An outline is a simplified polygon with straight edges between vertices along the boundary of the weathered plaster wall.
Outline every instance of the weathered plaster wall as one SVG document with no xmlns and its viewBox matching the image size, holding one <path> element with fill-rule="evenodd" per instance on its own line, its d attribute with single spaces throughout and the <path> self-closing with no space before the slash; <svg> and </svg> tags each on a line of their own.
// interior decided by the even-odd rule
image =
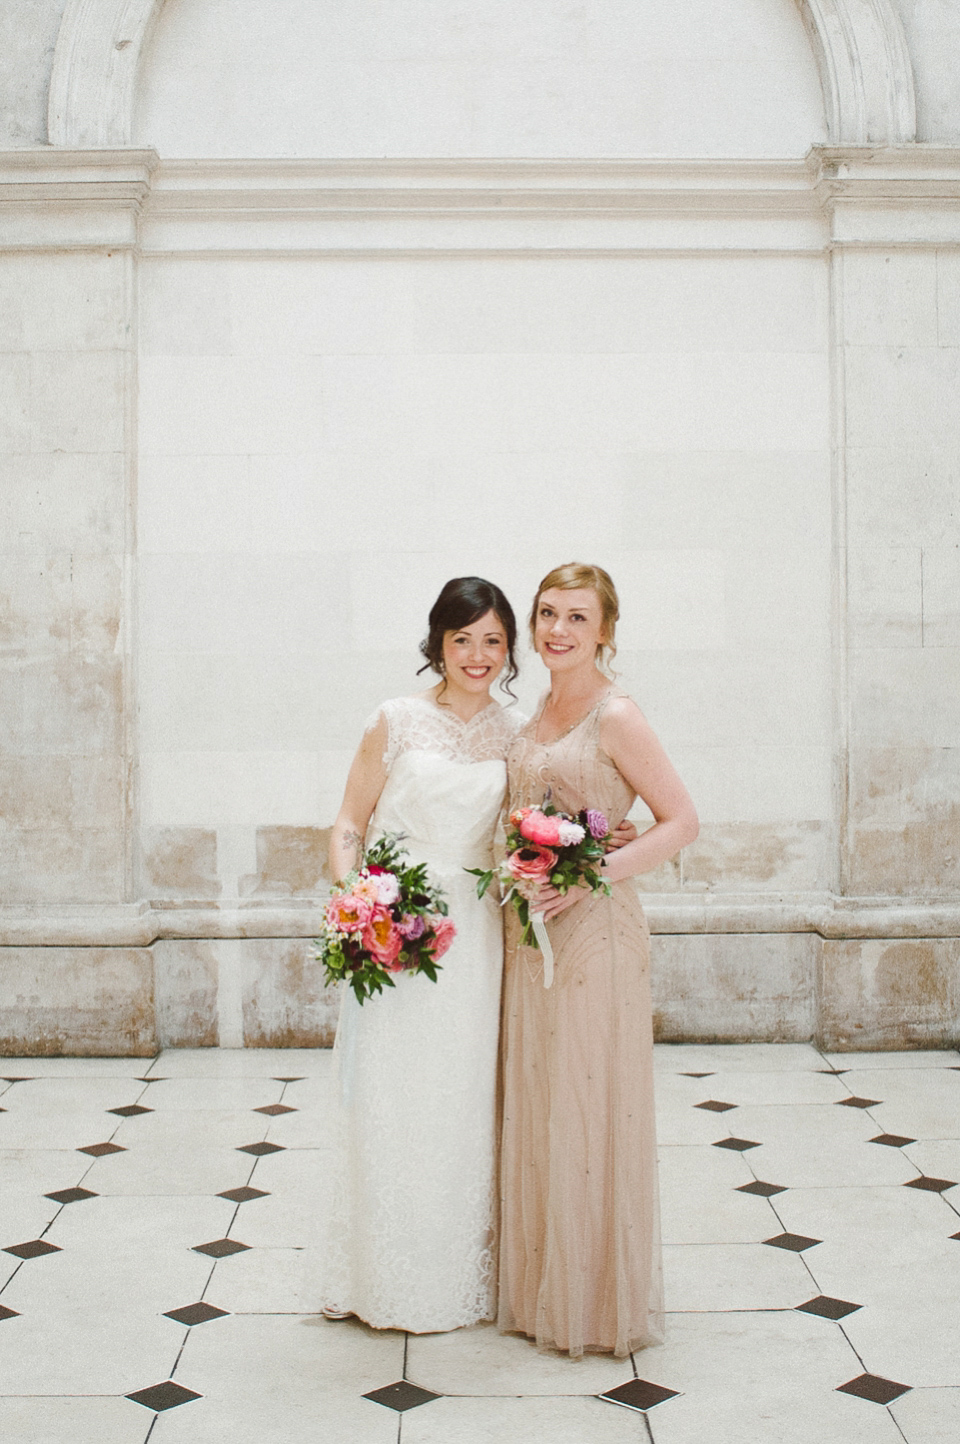
<svg viewBox="0 0 960 1444">
<path fill-rule="evenodd" d="M 339 12 L 297 0 L 261 7 L 237 0 L 112 0 L 67 11 L 88 28 L 58 62 L 51 148 L 37 104 L 58 3 L 5 8 L 14 44 L 4 137 L 38 150 L 0 153 L 0 563 L 3 569 L 0 965 L 8 1050 L 148 1052 L 158 1045 L 315 1045 L 330 1041 L 336 1010 L 309 947 L 323 897 L 326 835 L 361 722 L 381 697 L 411 688 L 426 607 L 451 572 L 493 573 L 522 608 L 539 574 L 575 548 L 611 566 L 625 602 L 619 665 L 693 787 L 705 823 L 698 845 L 641 883 L 653 927 L 657 1029 L 662 1038 L 818 1038 L 833 1047 L 955 1043 L 958 1033 L 958 425 L 960 148 L 882 144 L 912 138 L 913 88 L 884 0 L 741 0 L 721 27 L 711 6 L 597 7 L 585 37 L 572 14 L 417 3 L 401 36 L 382 20 L 348 35 Z M 901 0 L 915 68 L 920 138 L 955 140 L 952 15 Z M 810 26 L 841 13 L 838 90 L 826 112 L 862 145 L 825 147 L 825 110 L 799 12 Z M 542 680 L 529 662 L 521 686 L 528 706 Z"/>
<path fill-rule="evenodd" d="M 917 110 L 917 139 L 922 142 L 960 144 L 960 86 L 957 79 L 960 50 L 960 9 L 954 0 L 892 0 L 902 20 L 910 52 L 915 79 Z"/>
</svg>

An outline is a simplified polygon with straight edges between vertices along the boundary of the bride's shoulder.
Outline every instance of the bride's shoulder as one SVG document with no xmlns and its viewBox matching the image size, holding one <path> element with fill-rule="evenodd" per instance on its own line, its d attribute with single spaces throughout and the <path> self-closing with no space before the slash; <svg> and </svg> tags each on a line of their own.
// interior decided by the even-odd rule
<svg viewBox="0 0 960 1444">
<path fill-rule="evenodd" d="M 511 739 L 520 732 L 529 720 L 528 716 L 524 713 L 514 704 L 504 705 L 494 699 L 481 715 L 488 725 L 507 738 Z"/>
</svg>

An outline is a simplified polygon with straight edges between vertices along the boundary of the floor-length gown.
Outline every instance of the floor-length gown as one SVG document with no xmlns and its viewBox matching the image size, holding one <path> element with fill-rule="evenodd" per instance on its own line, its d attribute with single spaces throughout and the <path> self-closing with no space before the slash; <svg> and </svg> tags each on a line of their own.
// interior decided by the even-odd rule
<svg viewBox="0 0 960 1444">
<path fill-rule="evenodd" d="M 516 914 L 508 909 L 504 981 L 499 1327 L 571 1353 L 609 1351 L 619 1356 L 662 1339 L 662 1295 L 653 1085 L 648 929 L 634 885 L 629 879 L 612 885 L 612 897 L 594 893 L 547 924 L 556 960 L 553 986 L 544 988 L 542 954 L 520 944 Z M 600 719 L 609 696 L 623 693 L 612 687 L 585 718 L 549 744 L 536 742 L 537 716 L 521 731 L 508 753 L 510 807 L 542 804 L 547 793 L 561 811 L 600 808 L 613 828 L 624 818 L 636 795 L 600 746 Z"/>
<path fill-rule="evenodd" d="M 503 942 L 500 910 L 494 897 L 476 898 L 476 880 L 462 869 L 491 866 L 492 840 L 506 791 L 505 753 L 517 727 L 510 713 L 493 702 L 467 724 L 423 695 L 386 702 L 388 777 L 370 825 L 369 840 L 385 832 L 402 833 L 410 859 L 428 863 L 431 878 L 443 888 L 457 934 L 434 983 L 424 976 L 397 975 L 395 986 L 361 1004 L 344 988 L 337 1039 L 337 1118 L 332 1207 L 322 1229 L 322 1296 L 327 1307 L 354 1313 L 371 1325 L 421 1332 L 448 1330 L 495 1315 L 495 1264 L 492 1245 L 495 1202 L 496 1083 Z"/>
</svg>

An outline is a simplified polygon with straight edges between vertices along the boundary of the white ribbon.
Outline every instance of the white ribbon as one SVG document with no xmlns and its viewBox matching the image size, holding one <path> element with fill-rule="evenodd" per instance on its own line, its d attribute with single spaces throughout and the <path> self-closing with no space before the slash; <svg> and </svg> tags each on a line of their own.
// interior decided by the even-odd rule
<svg viewBox="0 0 960 1444">
<path fill-rule="evenodd" d="M 547 932 L 545 919 L 542 912 L 530 913 L 530 918 L 536 939 L 544 958 L 544 971 L 543 980 L 545 989 L 551 988 L 554 976 L 554 956 L 552 946 Z"/>
</svg>

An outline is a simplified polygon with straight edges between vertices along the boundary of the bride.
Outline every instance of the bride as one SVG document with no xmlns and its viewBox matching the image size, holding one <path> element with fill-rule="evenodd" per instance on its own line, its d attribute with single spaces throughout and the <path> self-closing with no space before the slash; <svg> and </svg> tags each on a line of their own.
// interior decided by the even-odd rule
<svg viewBox="0 0 960 1444">
<path fill-rule="evenodd" d="M 505 686 L 516 676 L 514 614 L 501 589 L 479 577 L 448 581 L 429 614 L 429 633 L 420 650 L 441 680 L 426 692 L 385 702 L 367 729 L 350 771 L 330 847 L 331 876 L 340 880 L 361 862 L 365 839 L 400 831 L 411 860 L 428 863 L 431 876 L 443 889 L 458 933 L 434 984 L 422 975 L 396 975 L 396 987 L 361 1004 L 344 988 L 337 1038 L 338 1122 L 333 1204 L 324 1229 L 324 1312 L 329 1318 L 355 1314 L 372 1326 L 422 1332 L 449 1330 L 495 1316 L 495 1266 L 493 1248 L 495 1105 L 502 954 L 501 915 L 495 898 L 477 899 L 474 880 L 463 869 L 490 867 L 492 841 L 506 786 L 505 754 L 522 720 L 491 698 L 489 690 L 506 666 Z"/>
</svg>

